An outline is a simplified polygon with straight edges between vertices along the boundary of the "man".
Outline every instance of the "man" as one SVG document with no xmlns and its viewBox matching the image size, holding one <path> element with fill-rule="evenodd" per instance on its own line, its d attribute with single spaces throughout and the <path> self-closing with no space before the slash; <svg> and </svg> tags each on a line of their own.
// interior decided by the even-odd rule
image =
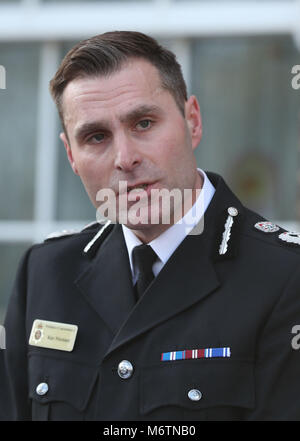
<svg viewBox="0 0 300 441">
<path fill-rule="evenodd" d="M 282 230 L 244 207 L 228 188 L 220 176 L 197 169 L 194 152 L 201 139 L 202 127 L 198 101 L 193 95 L 188 99 L 180 68 L 173 54 L 160 46 L 150 37 L 136 32 L 113 32 L 100 35 L 80 43 L 67 54 L 51 83 L 50 89 L 58 108 L 63 127 L 62 139 L 73 171 L 80 177 L 93 204 L 104 214 L 115 204 L 115 210 L 104 225 L 94 224 L 77 234 L 54 237 L 32 247 L 22 260 L 6 318 L 7 349 L 0 354 L 4 357 L 5 387 L 9 385 L 8 417 L 13 419 L 54 420 L 269 420 L 300 419 L 299 383 L 300 355 L 292 343 L 292 329 L 300 320 L 299 236 Z M 170 195 L 175 189 L 183 199 L 173 197 L 166 211 L 162 200 L 149 197 L 153 192 L 163 190 Z M 98 193 L 104 189 L 111 190 L 113 204 L 105 206 L 107 200 Z M 120 223 L 120 213 L 128 215 L 125 222 Z M 151 222 L 153 212 L 158 222 Z M 167 213 L 170 221 L 164 222 Z"/>
</svg>

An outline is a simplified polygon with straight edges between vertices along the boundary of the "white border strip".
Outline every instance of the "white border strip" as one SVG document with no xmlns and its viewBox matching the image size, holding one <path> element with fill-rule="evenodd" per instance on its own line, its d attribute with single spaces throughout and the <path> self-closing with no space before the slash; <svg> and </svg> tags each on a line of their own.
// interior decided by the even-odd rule
<svg viewBox="0 0 300 441">
<path fill-rule="evenodd" d="M 4 5 L 0 7 L 0 40 L 4 41 L 23 40 L 70 40 L 83 38 L 110 30 L 121 29 L 138 30 L 161 37 L 191 37 L 229 35 L 248 35 L 299 34 L 300 10 L 300 2 L 295 0 L 269 1 L 250 1 L 240 2 L 232 1 L 224 2 L 208 1 L 198 2 L 192 1 L 172 2 L 168 1 L 138 2 L 110 2 L 75 4 L 60 2 L 56 4 L 45 4 L 41 3 L 34 6 L 34 2 L 30 5 Z"/>
</svg>

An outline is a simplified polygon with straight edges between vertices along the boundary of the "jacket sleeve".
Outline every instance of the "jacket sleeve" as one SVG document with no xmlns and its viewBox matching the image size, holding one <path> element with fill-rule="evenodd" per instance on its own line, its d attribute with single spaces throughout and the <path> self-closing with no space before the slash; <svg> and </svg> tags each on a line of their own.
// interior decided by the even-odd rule
<svg viewBox="0 0 300 441">
<path fill-rule="evenodd" d="M 27 343 L 25 322 L 26 316 L 27 271 L 27 265 L 29 256 L 31 249 L 29 249 L 21 260 L 17 274 L 12 294 L 10 299 L 4 324 L 6 337 L 6 348 L 0 351 L 0 371 L 1 375 L 0 380 L 0 419 L 5 420 L 26 420 L 31 419 L 30 405 L 28 395 L 27 353 Z"/>
<path fill-rule="evenodd" d="M 293 332 L 293 328 L 300 324 L 300 266 L 294 272 L 282 294 L 273 309 L 267 322 L 259 335 L 257 343 L 257 352 L 255 373 L 256 389 L 256 406 L 251 418 L 255 420 L 300 420 L 300 379 L 299 375 L 300 371 L 300 345 L 296 344 L 297 338 Z"/>
</svg>

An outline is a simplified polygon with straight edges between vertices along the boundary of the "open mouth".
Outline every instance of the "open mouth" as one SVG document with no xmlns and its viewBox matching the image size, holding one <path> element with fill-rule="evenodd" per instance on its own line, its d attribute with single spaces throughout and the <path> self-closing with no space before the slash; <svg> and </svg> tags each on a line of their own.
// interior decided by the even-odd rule
<svg viewBox="0 0 300 441">
<path fill-rule="evenodd" d="M 141 190 L 147 190 L 147 189 L 149 185 L 148 183 L 140 183 L 142 184 L 138 184 L 134 186 L 128 186 L 127 190 L 127 194 L 128 193 L 134 190 L 138 191 Z"/>
<path fill-rule="evenodd" d="M 150 197 L 152 188 L 155 188 L 157 181 L 153 182 L 143 182 L 137 183 L 133 185 L 129 185 L 125 182 L 123 181 L 121 186 L 119 183 L 119 191 L 116 196 L 127 195 L 135 195 L 136 193 L 136 196 L 143 197 L 144 193 L 142 192 L 146 192 L 148 197 Z"/>
</svg>

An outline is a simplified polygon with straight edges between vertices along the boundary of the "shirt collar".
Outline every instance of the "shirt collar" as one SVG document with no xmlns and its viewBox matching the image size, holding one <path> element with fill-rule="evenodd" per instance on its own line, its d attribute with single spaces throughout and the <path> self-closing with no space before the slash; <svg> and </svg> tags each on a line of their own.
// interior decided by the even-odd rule
<svg viewBox="0 0 300 441">
<path fill-rule="evenodd" d="M 202 190 L 199 195 L 193 206 L 180 221 L 173 225 L 152 241 L 149 244 L 155 252 L 162 263 L 165 264 L 172 254 L 193 228 L 196 224 L 197 225 L 204 214 L 214 194 L 215 189 L 204 171 L 198 168 L 198 172 L 203 176 L 203 183 Z M 123 232 L 127 249 L 132 273 L 134 274 L 133 262 L 132 261 L 132 252 L 134 247 L 143 244 L 138 238 L 129 228 L 124 225 L 122 225 Z"/>
</svg>

